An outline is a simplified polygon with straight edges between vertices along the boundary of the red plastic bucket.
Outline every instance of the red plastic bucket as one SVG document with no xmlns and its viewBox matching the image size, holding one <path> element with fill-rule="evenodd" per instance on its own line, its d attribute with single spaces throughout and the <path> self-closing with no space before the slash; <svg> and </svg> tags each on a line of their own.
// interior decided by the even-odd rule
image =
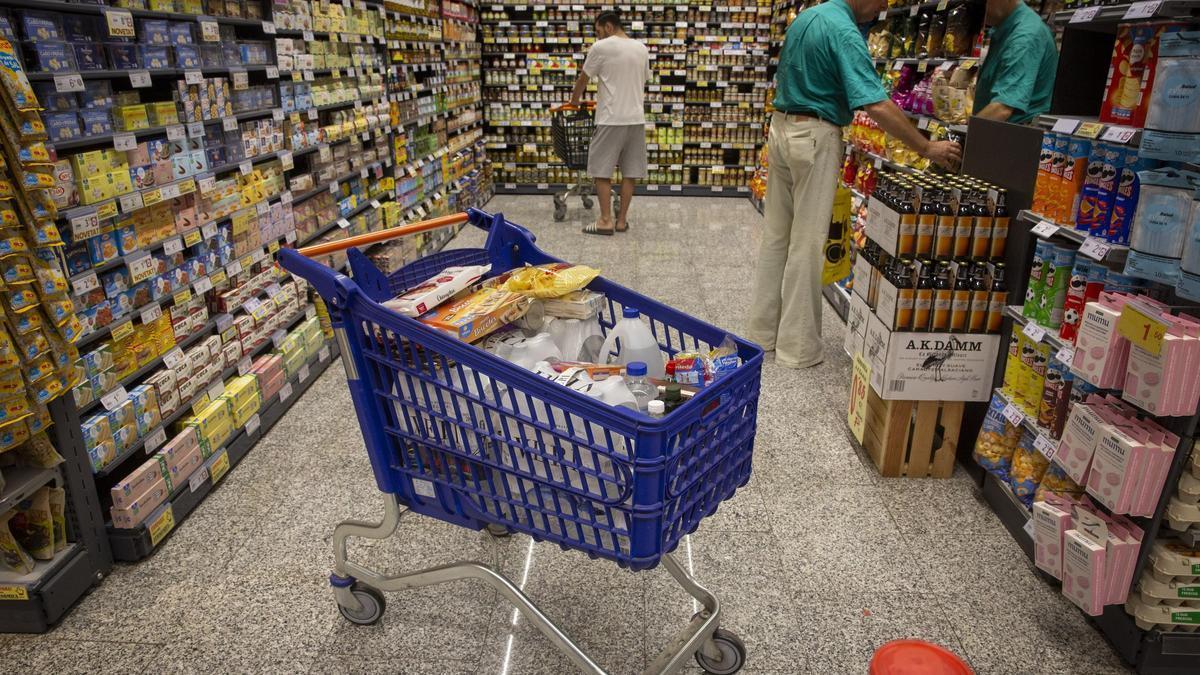
<svg viewBox="0 0 1200 675">
<path fill-rule="evenodd" d="M 886 643 L 875 652 L 870 664 L 870 675 L 974 675 L 974 671 L 965 661 L 955 654 L 935 644 L 919 640 L 905 639 Z"/>
</svg>

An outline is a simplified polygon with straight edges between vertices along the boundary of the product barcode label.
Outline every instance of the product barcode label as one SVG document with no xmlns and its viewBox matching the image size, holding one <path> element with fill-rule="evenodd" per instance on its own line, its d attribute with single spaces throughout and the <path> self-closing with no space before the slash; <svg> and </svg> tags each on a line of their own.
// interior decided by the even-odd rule
<svg viewBox="0 0 1200 675">
<path fill-rule="evenodd" d="M 903 393 L 905 390 L 906 380 L 900 379 L 892 379 L 894 380 L 889 380 L 887 388 L 889 393 Z"/>
<path fill-rule="evenodd" d="M 434 485 L 432 482 L 420 479 L 413 479 L 414 492 L 418 495 L 429 498 L 436 498 L 436 493 Z"/>
</svg>

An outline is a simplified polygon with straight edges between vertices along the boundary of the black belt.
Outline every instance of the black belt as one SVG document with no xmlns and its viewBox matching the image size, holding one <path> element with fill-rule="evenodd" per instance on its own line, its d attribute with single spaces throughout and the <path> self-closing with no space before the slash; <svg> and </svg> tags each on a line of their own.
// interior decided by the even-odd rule
<svg viewBox="0 0 1200 675">
<path fill-rule="evenodd" d="M 817 111 L 809 109 L 799 109 L 795 110 L 780 110 L 780 112 L 786 115 L 792 115 L 806 117 L 822 121 L 827 121 Z"/>
</svg>

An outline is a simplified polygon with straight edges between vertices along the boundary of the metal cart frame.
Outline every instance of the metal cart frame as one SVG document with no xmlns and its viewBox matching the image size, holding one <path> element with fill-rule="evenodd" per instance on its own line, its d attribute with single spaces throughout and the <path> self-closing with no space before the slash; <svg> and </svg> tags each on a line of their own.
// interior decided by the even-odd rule
<svg viewBox="0 0 1200 675">
<path fill-rule="evenodd" d="M 568 104 L 551 109 L 552 138 L 555 152 L 564 163 L 567 169 L 579 173 L 581 179 L 574 184 L 568 183 L 565 190 L 554 193 L 554 220 L 560 222 L 566 219 L 568 201 L 571 197 L 580 196 L 584 209 L 593 209 L 595 192 L 593 181 L 586 175 L 591 139 L 594 133 L 594 102 L 589 102 L 579 106 Z M 613 213 L 619 212 L 620 196 L 618 191 L 613 193 Z"/>
</svg>

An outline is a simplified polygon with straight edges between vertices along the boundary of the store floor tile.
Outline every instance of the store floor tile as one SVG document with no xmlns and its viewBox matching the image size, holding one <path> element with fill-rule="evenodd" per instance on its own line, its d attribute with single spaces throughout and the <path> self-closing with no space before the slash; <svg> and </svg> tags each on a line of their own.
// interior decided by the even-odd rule
<svg viewBox="0 0 1200 675">
<path fill-rule="evenodd" d="M 850 365 L 841 348 L 845 328 L 827 307 L 823 327 L 826 361 L 816 368 L 795 372 L 765 361 L 753 480 L 681 544 L 676 556 L 723 601 L 724 625 L 742 636 L 750 652 L 745 674 L 865 673 L 873 651 L 887 640 L 905 637 L 930 639 L 959 653 L 981 673 L 1127 673 L 1103 638 L 1055 588 L 1042 581 L 961 472 L 946 480 L 884 479 L 848 440 L 844 421 Z M 387 595 L 389 609 L 378 626 L 352 626 L 338 614 L 328 587 L 334 524 L 348 518 L 376 520 L 383 510 L 340 366 L 327 372 L 147 561 L 121 566 L 47 636 L 0 636 L 0 662 L 7 672 L 355 673 L 557 675 L 573 672 L 567 660 L 492 590 L 465 582 Z M 614 674 L 638 673 L 698 609 L 662 568 L 639 574 L 520 536 L 500 540 L 417 516 L 406 516 L 390 541 L 352 541 L 350 558 L 389 571 L 413 570 L 469 558 L 497 566 L 524 587 L 543 610 Z M 533 230 L 540 246 L 557 257 L 595 265 L 613 279 L 731 331 L 744 334 L 761 218 L 744 199 L 638 198 L 633 205 L 631 233 L 609 238 L 583 236 L 578 229 L 595 215 L 575 205 L 564 223 L 552 223 L 548 197 L 500 197 L 488 207 Z M 451 246 L 479 247 L 486 235 L 468 229 Z"/>
</svg>

